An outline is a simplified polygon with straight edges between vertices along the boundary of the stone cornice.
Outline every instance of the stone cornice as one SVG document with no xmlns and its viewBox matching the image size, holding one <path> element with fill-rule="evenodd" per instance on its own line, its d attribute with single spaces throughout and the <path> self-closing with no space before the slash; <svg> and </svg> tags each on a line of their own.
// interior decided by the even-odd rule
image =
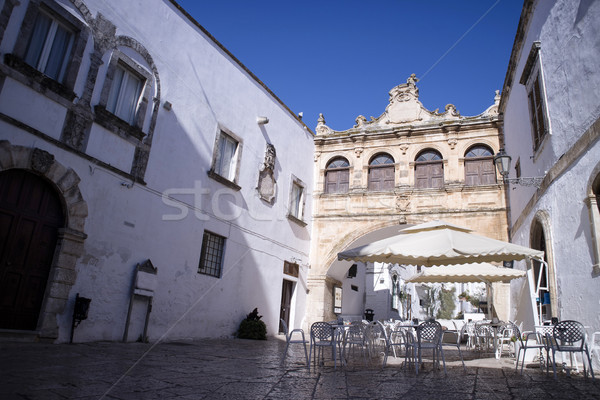
<svg viewBox="0 0 600 400">
<path fill-rule="evenodd" d="M 315 145 L 322 145 L 326 142 L 351 142 L 364 141 L 372 139 L 397 139 L 403 137 L 407 137 L 423 135 L 457 133 L 475 130 L 490 129 L 497 128 L 498 122 L 498 116 L 470 120 L 454 121 L 450 121 L 443 123 L 438 122 L 429 124 L 419 125 L 406 125 L 383 127 L 374 127 L 369 129 L 361 128 L 354 128 L 344 131 L 335 132 L 327 135 L 319 135 L 314 137 Z"/>
</svg>

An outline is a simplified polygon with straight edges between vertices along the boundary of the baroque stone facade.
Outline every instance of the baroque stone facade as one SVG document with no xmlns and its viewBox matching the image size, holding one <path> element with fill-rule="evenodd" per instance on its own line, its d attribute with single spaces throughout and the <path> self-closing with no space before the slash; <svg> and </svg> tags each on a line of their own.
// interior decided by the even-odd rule
<svg viewBox="0 0 600 400">
<path fill-rule="evenodd" d="M 479 116 L 463 117 L 451 103 L 442 112 L 426 110 L 418 99 L 417 78 L 412 74 L 406 82 L 395 87 L 389 92 L 389 104 L 382 115 L 369 121 L 363 116 L 358 116 L 353 127 L 344 131 L 334 131 L 327 126 L 322 114 L 316 127 L 315 146 L 313 236 L 311 252 L 311 269 L 308 282 L 310 291 L 306 320 L 308 324 L 316 320 L 333 319 L 333 287 L 342 285 L 351 263 L 337 261 L 337 253 L 356 244 L 361 237 L 381 229 L 398 226 L 398 230 L 407 225 L 437 219 L 441 219 L 470 228 L 483 235 L 502 240 L 508 239 L 504 188 L 494 168 L 493 156 L 500 148 L 498 105 L 501 97 L 496 93 L 493 104 Z M 501 302 L 495 304 L 501 315 L 505 307 Z"/>
</svg>

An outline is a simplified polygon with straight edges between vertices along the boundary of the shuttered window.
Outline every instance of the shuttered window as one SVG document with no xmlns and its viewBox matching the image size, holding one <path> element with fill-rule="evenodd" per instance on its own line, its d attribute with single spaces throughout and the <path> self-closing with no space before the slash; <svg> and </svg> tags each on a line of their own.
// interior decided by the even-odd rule
<svg viewBox="0 0 600 400">
<path fill-rule="evenodd" d="M 369 162 L 368 183 L 368 191 L 390 191 L 394 189 L 395 183 L 395 170 L 393 158 L 387 154 L 378 154 Z"/>
<path fill-rule="evenodd" d="M 444 188 L 444 177 L 442 157 L 437 151 L 431 150 L 426 150 L 419 155 L 415 161 L 415 188 Z"/>
<path fill-rule="evenodd" d="M 327 164 L 325 175 L 325 193 L 347 193 L 349 189 L 349 162 L 344 158 L 338 157 Z"/>
<path fill-rule="evenodd" d="M 492 151 L 487 146 L 473 146 L 465 155 L 465 159 L 464 163 L 465 169 L 465 185 L 470 186 L 487 185 L 496 183 L 496 173 L 494 164 Z"/>
</svg>

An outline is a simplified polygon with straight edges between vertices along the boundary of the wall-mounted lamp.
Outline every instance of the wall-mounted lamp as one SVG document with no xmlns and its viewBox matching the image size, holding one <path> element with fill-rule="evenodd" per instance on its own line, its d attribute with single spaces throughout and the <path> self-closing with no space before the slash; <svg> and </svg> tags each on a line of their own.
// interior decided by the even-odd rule
<svg viewBox="0 0 600 400">
<path fill-rule="evenodd" d="M 502 147 L 494 157 L 494 163 L 503 180 L 503 182 L 508 183 L 517 184 L 523 186 L 534 186 L 539 188 L 544 177 L 530 177 L 508 178 L 509 173 L 510 169 L 511 158 Z"/>
<path fill-rule="evenodd" d="M 268 118 L 263 116 L 259 116 L 258 118 L 257 116 L 257 124 L 262 125 L 270 123 Z"/>
</svg>

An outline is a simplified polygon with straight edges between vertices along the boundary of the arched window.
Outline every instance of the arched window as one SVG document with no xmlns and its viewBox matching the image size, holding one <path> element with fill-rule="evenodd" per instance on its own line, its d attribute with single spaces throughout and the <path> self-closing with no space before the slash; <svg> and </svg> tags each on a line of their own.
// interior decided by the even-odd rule
<svg viewBox="0 0 600 400">
<path fill-rule="evenodd" d="M 465 183 L 467 186 L 488 185 L 496 183 L 496 173 L 493 158 L 493 152 L 489 147 L 481 145 L 477 145 L 470 148 L 465 155 L 465 159 L 464 163 L 465 169 Z"/>
<path fill-rule="evenodd" d="M 373 191 L 386 191 L 393 190 L 395 182 L 394 175 L 395 175 L 394 160 L 390 155 L 383 153 L 374 156 L 369 163 L 368 182 L 368 190 Z"/>
<path fill-rule="evenodd" d="M 444 178 L 442 157 L 440 153 L 434 150 L 429 149 L 422 152 L 418 155 L 415 161 L 415 188 L 442 188 L 444 185 Z"/>
<path fill-rule="evenodd" d="M 336 157 L 327 164 L 325 175 L 325 193 L 347 193 L 349 189 L 349 172 L 350 166 L 348 161 L 342 157 Z"/>
</svg>

